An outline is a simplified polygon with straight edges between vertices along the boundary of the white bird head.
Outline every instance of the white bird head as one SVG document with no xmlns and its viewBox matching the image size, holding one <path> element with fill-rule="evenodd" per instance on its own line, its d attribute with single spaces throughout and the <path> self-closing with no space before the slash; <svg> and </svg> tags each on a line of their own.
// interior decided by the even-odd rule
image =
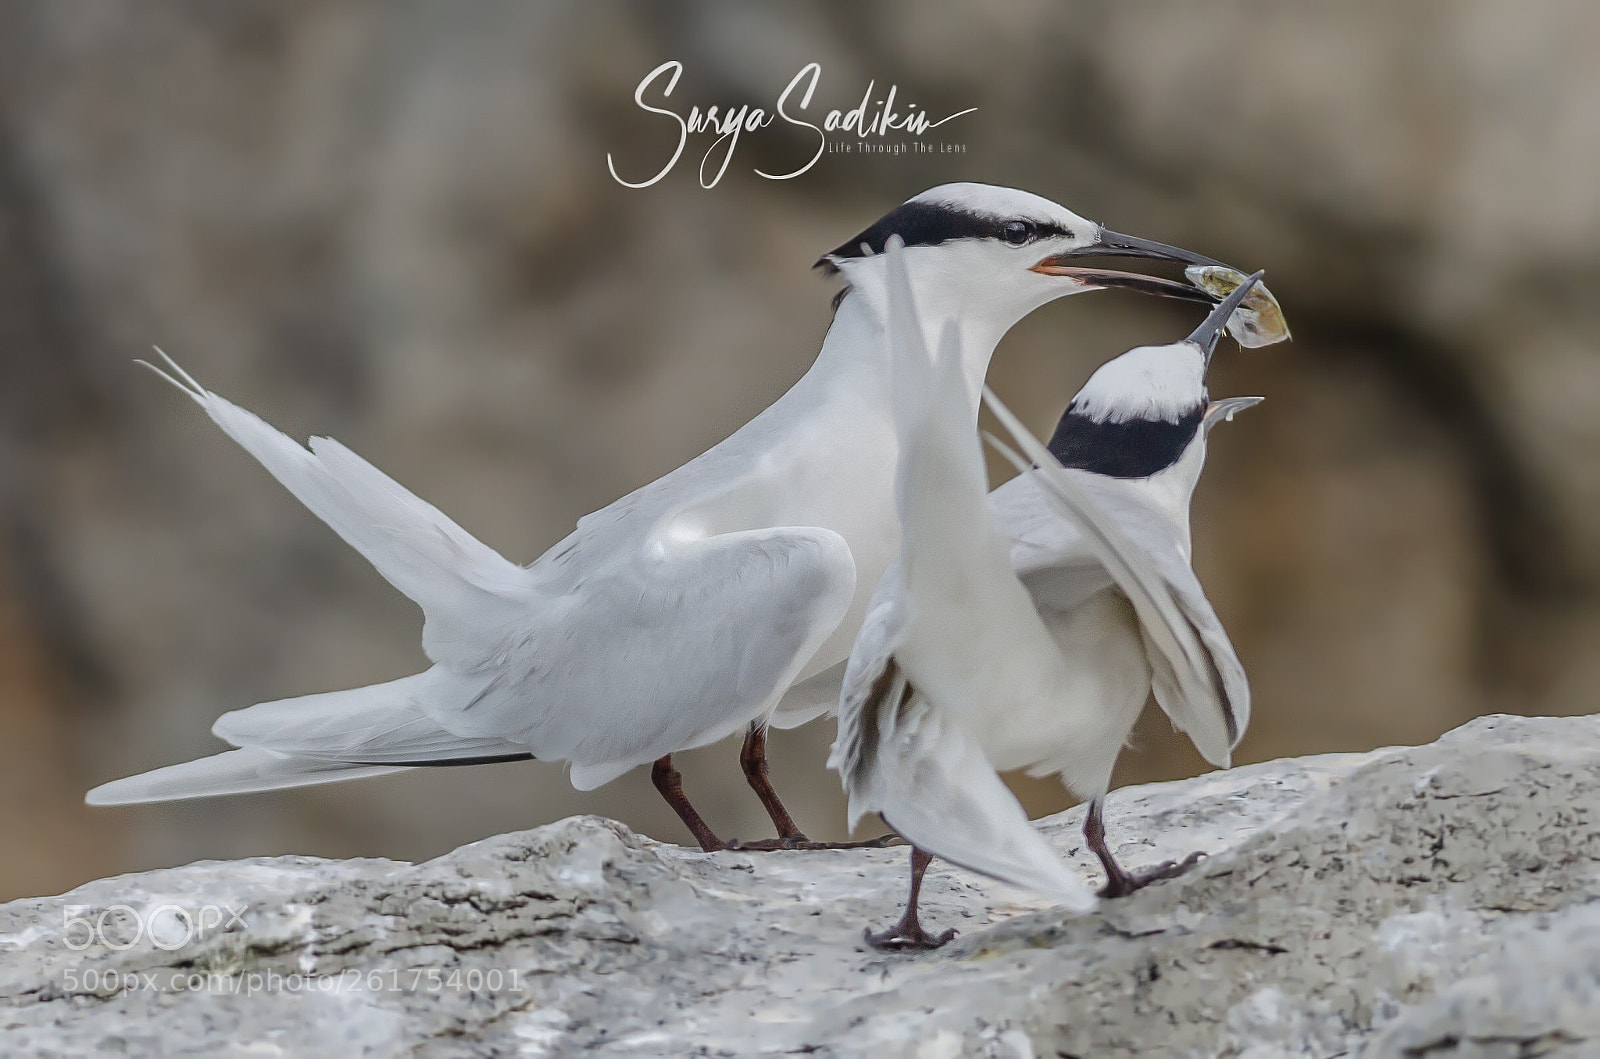
<svg viewBox="0 0 1600 1059">
<path fill-rule="evenodd" d="M 1078 258 L 1116 256 L 1166 259 L 1189 265 L 1221 265 L 1214 260 L 1177 247 L 1112 232 L 1045 198 L 1021 190 L 975 183 L 951 183 L 922 192 L 882 217 L 875 224 L 819 259 L 816 266 L 830 272 L 842 272 L 849 286 L 870 292 L 875 302 L 883 299 L 885 242 L 894 234 L 904 241 L 919 305 L 992 333 L 995 339 L 1029 312 L 1057 298 L 1090 290 L 1116 287 L 1211 305 L 1218 299 L 1191 284 L 1141 274 L 1076 265 Z"/>
<path fill-rule="evenodd" d="M 1193 477 L 1198 478 L 1198 459 L 1185 460 L 1197 443 L 1202 444 L 1211 427 L 1260 399 L 1238 398 L 1211 404 L 1203 381 L 1217 343 L 1232 313 L 1264 274 L 1256 272 L 1219 303 L 1192 334 L 1178 343 L 1134 348 L 1098 368 L 1067 407 L 1047 447 L 1063 465 L 1118 478 L 1148 478 L 1180 464 L 1194 464 Z"/>
</svg>

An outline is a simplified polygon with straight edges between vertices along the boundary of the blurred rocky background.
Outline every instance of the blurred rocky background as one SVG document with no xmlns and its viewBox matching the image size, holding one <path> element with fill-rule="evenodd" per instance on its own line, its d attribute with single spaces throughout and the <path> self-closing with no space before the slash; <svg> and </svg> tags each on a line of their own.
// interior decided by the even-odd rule
<svg viewBox="0 0 1600 1059">
<path fill-rule="evenodd" d="M 190 860 L 286 852 L 418 858 L 491 833 L 591 810 L 670 840 L 684 837 L 641 773 L 579 795 L 553 763 L 425 772 L 331 788 L 161 807 L 87 811 L 80 794 L 95 782 L 219 750 L 207 729 L 217 713 L 258 701 L 388 679 L 420 668 L 419 614 L 180 397 L 130 365 L 158 343 L 207 384 L 297 436 L 335 434 L 511 558 L 530 562 L 584 514 L 700 452 L 747 420 L 805 370 L 829 321 L 830 286 L 809 264 L 895 203 L 932 184 L 967 178 L 1027 187 L 1115 227 L 1266 270 L 1296 333 L 1293 344 L 1218 357 L 1213 394 L 1262 393 L 1269 401 L 1217 435 L 1195 512 L 1198 566 L 1252 676 L 1257 707 L 1242 759 L 1425 741 L 1481 712 L 1588 713 L 1600 675 L 1600 193 L 1600 10 L 1587 3 L 1097 3 L 745 5 L 676 3 L 11 2 L 0 6 L 0 837 L 0 898 L 63 890 L 91 877 Z M 870 79 L 939 114 L 978 107 L 927 138 L 966 145 L 961 154 L 825 157 L 803 178 L 774 183 L 751 171 L 791 169 L 810 142 L 776 131 L 745 139 L 716 189 L 694 181 L 704 137 L 659 185 L 629 191 L 606 174 L 607 152 L 637 180 L 671 151 L 671 124 L 632 105 L 642 75 L 673 57 L 687 64 L 674 101 L 768 106 L 805 62 L 823 64 L 813 115 L 856 104 Z M 1042 431 L 1096 364 L 1132 344 L 1182 335 L 1193 312 L 1103 293 L 1056 303 L 1026 321 L 1000 346 L 991 380 Z M 839 785 L 822 767 L 832 724 L 774 736 L 775 780 L 813 835 L 841 833 Z M 732 745 L 684 756 L 687 786 L 723 833 L 761 838 L 770 828 L 739 774 Z M 1187 774 L 1203 766 L 1152 711 L 1122 769 L 1127 780 Z M 1054 785 L 1018 781 L 1035 812 L 1068 804 Z"/>
</svg>

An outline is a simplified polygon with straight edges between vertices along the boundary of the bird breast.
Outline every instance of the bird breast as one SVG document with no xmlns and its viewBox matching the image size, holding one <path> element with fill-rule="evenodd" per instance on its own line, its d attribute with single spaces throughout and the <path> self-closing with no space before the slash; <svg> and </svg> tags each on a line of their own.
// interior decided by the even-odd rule
<svg viewBox="0 0 1600 1059">
<path fill-rule="evenodd" d="M 1110 771 L 1151 691 L 1151 674 L 1134 609 L 1120 590 L 1108 587 L 1069 610 L 1040 614 L 1060 653 L 1068 679 L 1053 696 L 1013 702 L 1000 722 L 984 726 L 977 733 L 986 756 L 997 770 L 1027 769 L 1036 774 L 1060 772 L 1064 781 L 1084 797 L 1109 780 Z"/>
</svg>

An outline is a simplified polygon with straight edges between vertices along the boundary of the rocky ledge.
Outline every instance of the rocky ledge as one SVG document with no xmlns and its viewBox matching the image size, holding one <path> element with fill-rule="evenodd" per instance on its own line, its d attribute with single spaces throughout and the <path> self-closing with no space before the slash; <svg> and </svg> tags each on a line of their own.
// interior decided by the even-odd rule
<svg viewBox="0 0 1600 1059">
<path fill-rule="evenodd" d="M 863 946 L 862 927 L 890 922 L 904 893 L 905 850 L 705 854 L 651 841 L 601 818 L 578 818 L 469 845 L 427 864 L 282 858 L 196 865 L 93 882 L 63 896 L 0 905 L 0 1051 L 7 1055 L 656 1055 L 989 1056 L 1596 1056 L 1600 1042 L 1600 719 L 1484 717 L 1425 747 L 1280 761 L 1113 793 L 1108 823 L 1130 867 L 1206 850 L 1196 870 L 1082 916 L 936 862 L 924 895 L 933 922 L 960 927 L 960 938 L 935 954 L 887 957 Z M 1079 840 L 1080 811 L 1068 811 L 1040 825 L 1087 878 L 1098 877 Z"/>
</svg>

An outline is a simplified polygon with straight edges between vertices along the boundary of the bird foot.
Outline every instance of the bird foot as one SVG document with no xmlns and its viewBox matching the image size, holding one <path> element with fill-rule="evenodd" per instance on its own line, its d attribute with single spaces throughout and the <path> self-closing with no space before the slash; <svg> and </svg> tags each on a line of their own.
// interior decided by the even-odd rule
<svg viewBox="0 0 1600 1059">
<path fill-rule="evenodd" d="M 864 931 L 864 940 L 873 949 L 882 952 L 916 952 L 931 951 L 943 946 L 956 936 L 957 932 L 954 927 L 936 935 L 928 933 L 921 925 L 919 920 L 903 920 L 885 931 L 873 932 L 869 928 Z"/>
<path fill-rule="evenodd" d="M 745 842 L 736 838 L 730 839 L 724 844 L 724 850 L 738 852 L 764 852 L 805 849 L 813 844 L 802 835 Z"/>
<path fill-rule="evenodd" d="M 903 838 L 893 832 L 870 839 L 835 842 L 814 842 L 806 844 L 799 848 L 812 849 L 830 849 L 839 850 L 862 849 L 877 849 L 888 848 L 907 844 Z"/>
<path fill-rule="evenodd" d="M 1176 877 L 1187 871 L 1206 856 L 1203 852 L 1196 851 L 1181 860 L 1164 862 L 1148 869 L 1135 873 L 1119 872 L 1111 876 L 1098 893 L 1102 899 L 1113 899 L 1127 896 L 1153 883 Z"/>
<path fill-rule="evenodd" d="M 874 839 L 857 841 L 835 842 L 813 841 L 802 835 L 746 842 L 731 838 L 723 847 L 726 851 L 757 852 L 804 850 L 836 850 L 870 848 L 884 848 L 904 842 L 899 836 L 891 833 Z"/>
</svg>

